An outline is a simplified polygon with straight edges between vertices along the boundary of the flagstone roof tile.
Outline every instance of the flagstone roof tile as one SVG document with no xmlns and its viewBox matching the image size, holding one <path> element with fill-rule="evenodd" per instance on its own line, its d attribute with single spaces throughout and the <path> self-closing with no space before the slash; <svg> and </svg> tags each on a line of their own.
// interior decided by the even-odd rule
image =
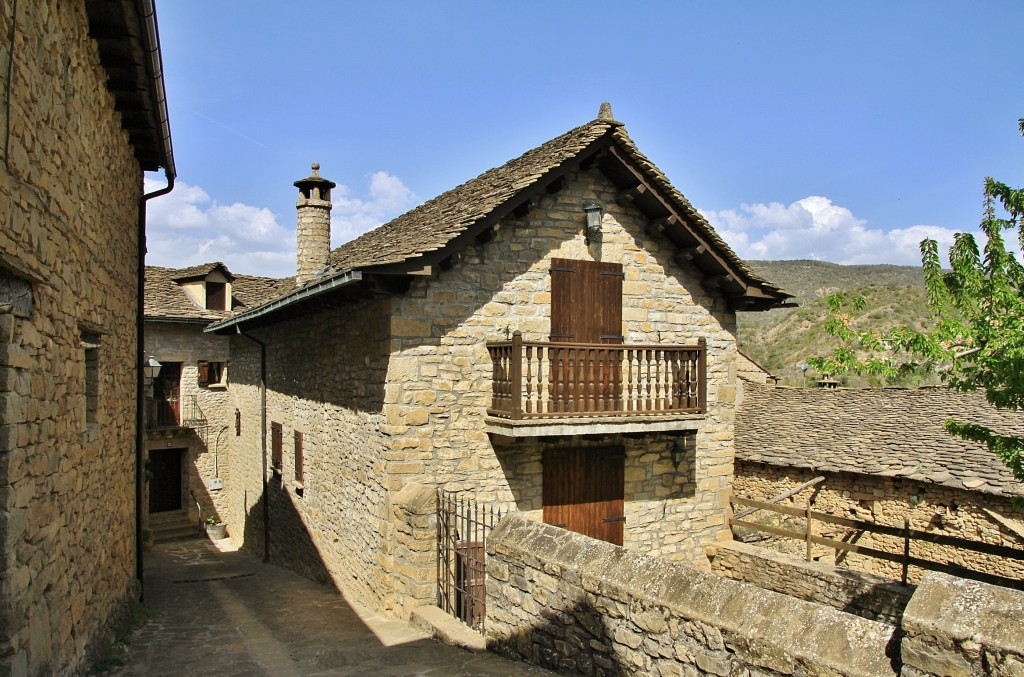
<svg viewBox="0 0 1024 677">
<path fill-rule="evenodd" d="M 1024 435 L 1024 413 L 997 410 L 986 402 L 983 393 L 959 393 L 943 387 L 862 389 L 807 389 L 776 387 L 744 382 L 742 399 L 736 415 L 736 456 L 738 460 L 821 471 L 904 477 L 920 481 L 1002 495 L 1024 495 L 1024 485 L 1014 479 L 1009 470 L 983 445 L 954 438 L 942 426 L 950 418 L 984 424 L 1003 434 Z"/>
</svg>

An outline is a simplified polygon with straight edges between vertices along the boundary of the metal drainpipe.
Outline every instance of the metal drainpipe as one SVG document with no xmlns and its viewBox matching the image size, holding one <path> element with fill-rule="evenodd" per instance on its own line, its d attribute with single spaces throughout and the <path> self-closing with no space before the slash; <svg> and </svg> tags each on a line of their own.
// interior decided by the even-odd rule
<svg viewBox="0 0 1024 677">
<path fill-rule="evenodd" d="M 270 562 L 270 503 L 268 472 L 267 447 L 267 418 L 266 395 L 266 348 L 265 343 L 248 334 L 243 333 L 239 323 L 236 327 L 237 334 L 255 343 L 260 346 L 260 363 L 261 423 L 261 448 L 262 466 L 264 541 L 264 563 Z"/>
<path fill-rule="evenodd" d="M 144 303 L 146 236 L 146 212 L 148 200 L 167 194 L 173 190 L 175 177 L 172 167 L 164 172 L 169 183 L 165 187 L 141 196 L 138 211 L 137 311 L 136 322 L 137 337 L 136 342 L 137 398 L 136 421 L 135 486 L 135 501 L 136 577 L 140 585 L 140 601 L 144 600 L 143 555 L 143 539 L 142 535 L 145 429 L 145 379 L 143 364 L 145 356 L 144 337 Z"/>
</svg>

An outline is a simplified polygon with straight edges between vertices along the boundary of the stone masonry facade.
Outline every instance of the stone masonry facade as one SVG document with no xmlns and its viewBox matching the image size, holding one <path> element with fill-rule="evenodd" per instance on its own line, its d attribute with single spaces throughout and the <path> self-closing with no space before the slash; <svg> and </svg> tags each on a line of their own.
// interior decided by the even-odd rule
<svg viewBox="0 0 1024 677">
<path fill-rule="evenodd" d="M 0 355 L 0 629 L 0 675 L 61 675 L 78 669 L 107 637 L 113 622 L 137 595 L 134 565 L 135 343 L 137 228 L 142 175 L 117 112 L 95 42 L 89 36 L 85 3 L 48 0 L 26 4 L 0 0 L 0 34 L 15 38 L 0 44 L 0 82 L 10 105 L 0 110 L 5 152 L 0 163 Z"/>
<path fill-rule="evenodd" d="M 229 374 L 229 340 L 225 337 L 202 333 L 202 325 L 170 322 L 147 322 L 145 329 L 145 352 L 162 363 L 180 363 L 179 401 L 183 415 L 190 412 L 193 397 L 206 424 L 202 427 L 147 431 L 146 453 L 158 449 L 177 448 L 186 449 L 182 479 L 183 504 L 191 521 L 199 521 L 200 515 L 193 497 L 198 500 L 203 518 L 227 514 L 227 497 L 224 491 L 210 488 L 210 480 L 221 479 L 225 484 L 230 480 L 228 454 L 231 438 L 235 435 L 233 409 L 229 405 L 227 390 Z M 218 362 L 225 365 L 222 383 L 200 384 L 198 365 L 199 361 Z"/>
<path fill-rule="evenodd" d="M 272 456 L 273 423 L 281 424 L 282 466 L 263 495 L 259 344 L 243 336 L 232 337 L 230 405 L 242 412 L 242 435 L 233 439 L 227 513 L 230 535 L 254 550 L 263 545 L 263 501 L 269 500 L 271 557 L 314 578 L 332 581 L 378 608 L 395 610 L 394 588 L 424 590 L 422 583 L 395 583 L 404 566 L 395 555 L 396 538 L 406 539 L 395 509 L 398 494 L 411 483 L 468 492 L 487 503 L 522 511 L 539 521 L 542 507 L 542 450 L 549 446 L 617 443 L 625 447 L 625 546 L 665 557 L 704 560 L 704 545 L 727 537 L 726 513 L 733 459 L 733 425 L 736 384 L 735 316 L 724 299 L 703 289 L 698 272 L 673 262 L 674 245 L 644 233 L 645 218 L 631 206 L 617 206 L 614 188 L 597 169 L 571 171 L 562 190 L 539 197 L 526 218 L 500 221 L 491 241 L 470 243 L 454 255 L 452 268 L 418 279 L 406 293 L 316 312 L 251 331 L 252 337 L 266 344 L 267 459 Z M 635 436 L 610 435 L 600 440 L 496 439 L 485 431 L 486 410 L 490 404 L 492 368 L 486 344 L 519 329 L 526 340 L 546 340 L 550 329 L 550 258 L 614 261 L 623 265 L 623 333 L 627 343 L 693 344 L 703 337 L 708 345 L 708 412 L 697 420 L 697 450 L 677 465 L 671 455 L 672 432 Z M 579 205 L 586 198 L 606 204 L 602 234 L 585 244 Z M 296 482 L 295 432 L 302 432 L 303 480 Z M 431 528 L 419 528 L 420 538 L 433 539 Z"/>
<path fill-rule="evenodd" d="M 1021 513 L 1014 508 L 1011 497 L 961 489 L 903 478 L 814 471 L 800 468 L 783 468 L 745 461 L 736 461 L 735 495 L 763 500 L 793 488 L 822 474 L 826 481 L 785 501 L 787 505 L 805 506 L 811 496 L 814 511 L 902 528 L 904 517 L 909 517 L 911 528 L 1016 549 L 1024 556 L 1024 537 L 1002 525 L 985 510 L 1019 522 Z M 1013 579 L 1024 579 L 1024 559 L 1013 559 L 973 552 L 921 541 L 913 541 L 911 555 L 942 563 L 949 563 Z M 901 564 L 852 553 L 836 555 L 835 549 L 815 545 L 814 556 L 822 561 L 890 578 L 900 578 Z M 855 541 L 860 545 L 902 554 L 902 540 L 891 536 L 865 533 Z M 804 542 L 788 539 L 771 539 L 770 546 L 803 557 Z M 845 528 L 819 524 L 816 534 L 842 540 L 847 536 Z M 908 579 L 916 583 L 925 572 L 911 565 Z M 769 518 L 762 513 L 756 513 L 747 519 Z"/>
</svg>

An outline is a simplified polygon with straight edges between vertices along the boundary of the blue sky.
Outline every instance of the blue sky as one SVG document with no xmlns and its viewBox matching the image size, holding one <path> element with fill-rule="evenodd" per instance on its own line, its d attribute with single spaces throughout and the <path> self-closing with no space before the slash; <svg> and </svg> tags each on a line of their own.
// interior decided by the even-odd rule
<svg viewBox="0 0 1024 677">
<path fill-rule="evenodd" d="M 1024 2 L 638 2 L 566 1 L 302 2 L 157 0 L 178 181 L 173 193 L 150 203 L 148 263 L 175 267 L 222 259 L 233 272 L 286 276 L 294 271 L 295 180 L 307 176 L 313 160 L 335 182 L 333 236 L 335 246 L 593 117 L 607 100 L 634 140 L 742 256 L 749 258 L 815 258 L 844 263 L 918 263 L 917 243 L 925 234 L 947 242 L 954 231 L 975 230 L 980 216 L 982 179 L 989 175 L 1015 186 L 1024 184 L 1024 147 L 1015 122 L 1024 115 L 1019 29 L 1024 23 Z"/>
</svg>

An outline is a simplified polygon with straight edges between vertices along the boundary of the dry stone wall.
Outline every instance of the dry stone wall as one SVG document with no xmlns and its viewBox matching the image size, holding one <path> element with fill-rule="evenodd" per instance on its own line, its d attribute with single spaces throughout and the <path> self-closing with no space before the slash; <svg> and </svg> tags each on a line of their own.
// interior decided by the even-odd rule
<svg viewBox="0 0 1024 677">
<path fill-rule="evenodd" d="M 136 372 L 134 366 L 136 309 L 137 213 L 142 177 L 110 94 L 95 42 L 89 38 L 84 3 L 49 0 L 23 4 L 0 0 L 0 34 L 14 38 L 0 42 L 0 85 L 9 104 L 0 108 L 0 129 L 7 130 L 0 165 L 0 375 L 0 630 L 0 675 L 68 674 L 87 664 L 93 652 L 110 637 L 113 622 L 136 596 L 134 524 Z M 94 361 L 87 373 L 85 338 Z"/>
<path fill-rule="evenodd" d="M 737 461 L 734 493 L 738 496 L 763 500 L 793 488 L 819 475 L 827 477 L 824 483 L 786 500 L 787 504 L 804 506 L 811 497 L 814 511 L 902 528 L 904 516 L 909 517 L 911 528 L 1012 548 L 1024 554 L 1024 538 L 1001 525 L 986 509 L 1024 525 L 1024 514 L 1015 509 L 1010 498 L 981 492 L 963 490 L 901 478 L 847 473 L 824 473 L 796 468 L 782 468 L 759 463 Z M 1013 579 L 1024 580 L 1024 559 L 1011 559 L 914 540 L 910 555 L 941 563 L 949 563 Z M 838 554 L 834 549 L 816 546 L 813 555 L 822 561 L 894 579 L 901 577 L 901 565 L 854 553 Z M 857 539 L 857 544 L 902 554 L 902 538 L 865 533 Z M 785 552 L 803 555 L 805 545 L 801 542 L 788 539 L 774 539 L 761 543 Z M 848 535 L 845 528 L 816 523 L 820 530 L 815 534 L 840 539 Z M 918 582 L 925 571 L 910 566 L 909 581 Z M 772 519 L 763 513 L 756 513 L 747 520 Z"/>
<path fill-rule="evenodd" d="M 739 542 L 723 542 L 709 548 L 712 571 L 722 577 L 740 581 L 802 599 L 822 604 L 866 618 L 894 625 L 898 623 L 916 586 L 906 585 L 869 574 L 836 567 L 818 562 L 807 562 L 779 552 Z"/>
</svg>

